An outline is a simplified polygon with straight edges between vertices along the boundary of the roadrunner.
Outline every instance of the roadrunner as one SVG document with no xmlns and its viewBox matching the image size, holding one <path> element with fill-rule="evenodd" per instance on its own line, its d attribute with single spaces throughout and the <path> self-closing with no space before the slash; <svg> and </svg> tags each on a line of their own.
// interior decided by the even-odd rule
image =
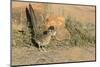
<svg viewBox="0 0 100 67">
<path fill-rule="evenodd" d="M 39 34 L 36 33 L 37 29 L 36 31 L 37 27 L 37 23 L 35 14 L 33 9 L 30 3 L 29 5 L 29 11 L 31 19 L 31 22 L 33 26 L 34 34 L 34 38 L 33 36 L 34 41 L 38 44 L 38 47 L 40 51 L 44 51 L 47 52 L 45 48 L 45 46 L 47 46 L 49 44 L 52 37 L 53 36 L 57 35 L 56 34 L 56 32 L 54 26 L 50 26 L 47 30 L 40 34 L 38 33 Z"/>
<path fill-rule="evenodd" d="M 48 52 L 45 50 L 45 46 L 49 44 L 50 41 L 52 36 L 55 36 L 56 32 L 53 27 L 54 26 L 50 26 L 47 31 L 44 31 L 43 34 L 41 34 L 35 37 L 34 39 L 38 45 L 39 47 L 40 52 L 41 51 L 44 50 L 42 51 Z M 42 49 L 43 50 L 41 50 L 41 49 Z"/>
</svg>

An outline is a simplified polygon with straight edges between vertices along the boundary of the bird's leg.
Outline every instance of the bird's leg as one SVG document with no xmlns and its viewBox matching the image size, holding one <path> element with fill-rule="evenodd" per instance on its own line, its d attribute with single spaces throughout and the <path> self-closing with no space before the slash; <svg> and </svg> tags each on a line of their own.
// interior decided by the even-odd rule
<svg viewBox="0 0 100 67">
<path fill-rule="evenodd" d="M 39 44 L 39 51 L 42 52 L 41 47 Z"/>
<path fill-rule="evenodd" d="M 45 53 L 46 52 L 47 52 L 45 48 L 44 47 L 43 45 L 42 48 Z"/>
</svg>

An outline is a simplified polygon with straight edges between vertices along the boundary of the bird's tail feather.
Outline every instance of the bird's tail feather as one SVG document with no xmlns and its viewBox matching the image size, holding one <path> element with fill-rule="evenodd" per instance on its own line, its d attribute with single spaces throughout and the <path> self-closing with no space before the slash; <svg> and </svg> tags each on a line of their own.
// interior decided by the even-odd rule
<svg viewBox="0 0 100 67">
<path fill-rule="evenodd" d="M 34 10 L 33 9 L 31 4 L 29 4 L 29 10 L 31 21 L 33 28 L 34 31 L 36 32 L 37 25 L 37 21 Z"/>
</svg>

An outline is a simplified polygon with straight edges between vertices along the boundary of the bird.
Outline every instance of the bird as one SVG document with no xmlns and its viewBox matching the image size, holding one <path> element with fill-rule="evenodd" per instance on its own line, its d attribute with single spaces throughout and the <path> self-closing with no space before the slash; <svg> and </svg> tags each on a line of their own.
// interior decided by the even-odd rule
<svg viewBox="0 0 100 67">
<path fill-rule="evenodd" d="M 51 37 L 56 35 L 56 31 L 55 31 L 53 26 L 50 26 L 47 31 L 45 31 L 41 34 L 34 37 L 35 42 L 37 43 L 40 51 L 42 52 L 42 51 L 46 52 L 48 51 L 44 48 L 51 42 L 49 41 L 53 38 Z"/>
<path fill-rule="evenodd" d="M 51 42 L 49 41 L 53 38 L 51 37 L 56 35 L 56 31 L 54 26 L 50 26 L 46 29 L 48 30 L 45 30 L 41 33 L 37 33 L 38 26 L 37 25 L 38 23 L 36 19 L 35 13 L 33 9 L 31 4 L 29 4 L 29 12 L 31 20 L 32 25 L 33 27 L 34 35 L 33 39 L 36 43 L 37 44 L 40 51 L 42 52 L 42 51 L 46 52 L 48 51 L 44 48 Z"/>
</svg>

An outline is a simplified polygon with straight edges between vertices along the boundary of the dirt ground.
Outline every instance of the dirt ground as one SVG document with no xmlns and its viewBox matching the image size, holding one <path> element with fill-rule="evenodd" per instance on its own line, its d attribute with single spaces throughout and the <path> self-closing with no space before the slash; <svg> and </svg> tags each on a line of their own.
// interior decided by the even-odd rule
<svg viewBox="0 0 100 67">
<path fill-rule="evenodd" d="M 88 48 L 75 47 L 69 48 L 65 48 L 57 47 L 59 48 L 56 47 L 51 50 L 49 48 L 47 52 L 40 52 L 37 48 L 33 47 L 27 48 L 28 47 L 16 48 L 13 47 L 12 50 L 13 50 L 12 53 L 12 62 L 13 60 L 12 64 L 15 65 L 24 65 L 35 64 L 39 64 L 52 63 L 56 63 L 67 62 L 65 63 L 70 62 L 84 61 L 88 61 L 95 60 L 95 48 L 92 47 Z"/>
</svg>

